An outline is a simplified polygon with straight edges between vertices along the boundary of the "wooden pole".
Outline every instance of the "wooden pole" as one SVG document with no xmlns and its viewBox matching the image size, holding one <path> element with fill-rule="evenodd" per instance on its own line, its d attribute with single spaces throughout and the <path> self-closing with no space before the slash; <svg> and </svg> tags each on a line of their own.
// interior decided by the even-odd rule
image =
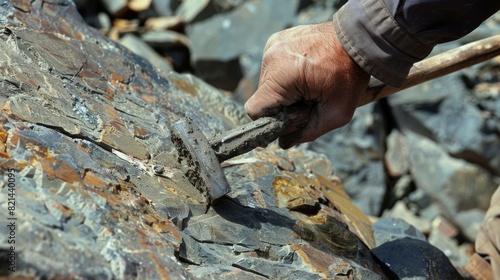
<svg viewBox="0 0 500 280">
<path fill-rule="evenodd" d="M 388 96 L 400 91 L 419 84 L 448 74 L 490 59 L 496 56 L 500 55 L 500 35 L 497 35 L 473 42 L 415 63 L 411 69 L 402 87 L 398 88 L 387 85 L 375 79 L 371 80 L 365 93 L 358 102 L 358 107 L 372 102 Z"/>
</svg>

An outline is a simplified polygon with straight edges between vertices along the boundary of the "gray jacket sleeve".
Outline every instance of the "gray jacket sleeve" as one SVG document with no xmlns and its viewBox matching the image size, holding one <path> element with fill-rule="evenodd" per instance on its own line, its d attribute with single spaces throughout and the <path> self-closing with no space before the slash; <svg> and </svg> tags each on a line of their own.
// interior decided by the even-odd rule
<svg viewBox="0 0 500 280">
<path fill-rule="evenodd" d="M 333 20 L 339 40 L 352 58 L 366 71 L 376 78 L 386 83 L 397 87 L 401 86 L 413 64 L 425 58 L 437 44 L 457 39 L 469 33 L 490 16 L 500 9 L 500 0 L 358 0 L 349 0 L 334 16 Z"/>
</svg>

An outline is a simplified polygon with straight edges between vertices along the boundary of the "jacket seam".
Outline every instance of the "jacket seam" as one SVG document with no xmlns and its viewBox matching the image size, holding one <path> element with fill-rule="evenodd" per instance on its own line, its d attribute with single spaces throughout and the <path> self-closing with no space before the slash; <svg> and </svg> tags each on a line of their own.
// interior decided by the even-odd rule
<svg viewBox="0 0 500 280">
<path fill-rule="evenodd" d="M 421 41 L 413 35 L 410 33 L 398 23 L 394 17 L 395 16 L 391 14 L 387 6 L 384 1 L 380 0 L 376 0 L 376 1 L 381 2 L 382 5 L 384 10 L 386 11 L 389 16 L 388 19 L 395 25 L 398 30 L 400 30 L 412 40 L 419 44 L 424 46 L 433 47 L 432 45 L 429 45 Z M 420 59 L 421 58 L 415 57 L 416 59 Z"/>
</svg>

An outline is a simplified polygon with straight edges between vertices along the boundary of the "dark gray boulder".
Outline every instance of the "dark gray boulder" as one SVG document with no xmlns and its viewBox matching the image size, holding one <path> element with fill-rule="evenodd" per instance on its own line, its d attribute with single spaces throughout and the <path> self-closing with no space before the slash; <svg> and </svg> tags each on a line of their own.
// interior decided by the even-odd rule
<svg viewBox="0 0 500 280">
<path fill-rule="evenodd" d="M 391 279 L 451 279 L 463 279 L 458 272 L 453 266 L 445 255 L 438 249 L 425 241 L 418 239 L 406 237 L 407 238 L 393 240 L 385 243 L 373 249 L 372 252 L 383 265 L 383 269 L 388 273 Z"/>
</svg>

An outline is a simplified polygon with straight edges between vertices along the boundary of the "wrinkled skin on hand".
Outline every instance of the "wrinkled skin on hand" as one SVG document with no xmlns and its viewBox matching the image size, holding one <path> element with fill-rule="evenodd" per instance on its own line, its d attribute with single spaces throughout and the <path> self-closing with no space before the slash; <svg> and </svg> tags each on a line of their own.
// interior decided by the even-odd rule
<svg viewBox="0 0 500 280">
<path fill-rule="evenodd" d="M 302 129 L 280 137 L 280 146 L 285 149 L 300 143 L 309 142 L 330 131 L 346 124 L 350 121 L 357 105 L 358 100 L 367 88 L 370 76 L 352 60 L 338 40 L 332 22 L 313 25 L 298 26 L 273 34 L 269 39 L 264 50 L 259 86 L 256 92 L 245 104 L 245 110 L 253 120 L 263 116 L 275 114 L 285 106 L 290 106 L 298 101 L 313 104 L 307 125 Z"/>
</svg>

